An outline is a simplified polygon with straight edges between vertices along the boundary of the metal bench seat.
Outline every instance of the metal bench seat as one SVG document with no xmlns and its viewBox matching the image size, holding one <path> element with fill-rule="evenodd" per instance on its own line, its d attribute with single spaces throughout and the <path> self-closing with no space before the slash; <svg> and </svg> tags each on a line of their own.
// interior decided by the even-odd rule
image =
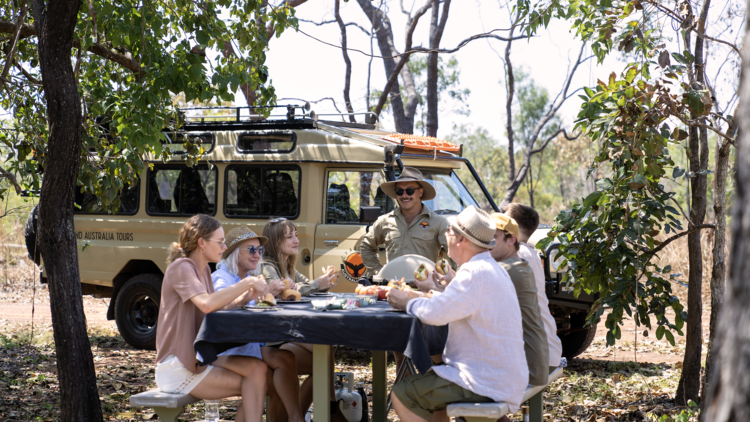
<svg viewBox="0 0 750 422">
<path fill-rule="evenodd" d="M 462 417 L 468 422 L 482 422 L 495 421 L 509 412 L 509 407 L 507 403 L 503 402 L 495 403 L 455 403 L 448 406 L 447 409 L 448 416 L 453 417 Z M 524 392 L 521 402 L 529 401 L 530 413 L 530 422 L 542 422 L 543 408 L 542 395 L 547 386 L 559 378 L 563 373 L 563 368 L 559 367 L 549 374 L 548 385 L 540 386 L 531 386 L 530 384 Z"/>
<path fill-rule="evenodd" d="M 196 402 L 200 400 L 188 394 L 175 394 L 162 392 L 158 388 L 130 396 L 130 403 L 131 407 L 149 407 L 153 409 L 161 421 L 178 422 L 178 417 L 183 411 L 185 406 Z"/>
</svg>

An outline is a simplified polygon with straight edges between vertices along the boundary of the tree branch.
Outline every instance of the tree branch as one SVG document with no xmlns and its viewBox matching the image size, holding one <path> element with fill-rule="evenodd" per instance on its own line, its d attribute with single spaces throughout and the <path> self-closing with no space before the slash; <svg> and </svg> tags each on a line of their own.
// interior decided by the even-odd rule
<svg viewBox="0 0 750 422">
<path fill-rule="evenodd" d="M 121 65 L 135 74 L 138 79 L 146 73 L 141 68 L 139 62 L 133 59 L 131 53 L 122 54 L 109 48 L 103 44 L 93 44 L 86 50 L 92 53 Z M 35 26 L 28 24 L 22 24 L 19 33 L 21 38 L 26 38 L 38 35 Z M 0 33 L 4 33 L 13 34 L 17 27 L 12 22 L 0 21 Z M 76 39 L 73 43 L 74 48 L 80 48 L 80 41 Z"/>
<path fill-rule="evenodd" d="M 559 129 L 553 134 L 545 141 L 543 143 L 538 149 L 532 150 L 530 156 L 542 152 L 546 148 L 550 141 L 557 137 L 561 132 L 565 138 L 570 141 L 577 139 L 581 134 L 575 134 L 571 136 L 568 135 L 566 129 L 562 128 Z"/>
<path fill-rule="evenodd" d="M 14 62 L 14 66 L 21 71 L 24 76 L 31 82 L 35 84 L 42 85 L 42 81 L 35 78 L 31 75 L 20 65 L 15 61 Z"/>
<path fill-rule="evenodd" d="M 0 179 L 5 178 L 7 178 L 14 187 L 16 193 L 20 195 L 22 191 L 14 175 L 8 172 L 0 166 Z"/>
<path fill-rule="evenodd" d="M 27 0 L 24 0 L 21 6 L 21 11 L 17 22 L 16 22 L 14 34 L 9 53 L 5 64 L 0 75 L 0 80 L 4 81 L 13 62 L 16 49 L 23 25 L 24 20 L 26 16 L 28 8 Z M 2 86 L 5 86 L 4 82 Z"/>
<path fill-rule="evenodd" d="M 715 229 L 715 225 L 711 224 L 703 224 L 694 226 L 683 232 L 673 236 L 667 239 L 663 242 L 657 247 L 652 250 L 644 251 L 644 254 L 654 255 L 660 251 L 670 243 L 675 240 L 691 233 L 704 229 Z"/>
<path fill-rule="evenodd" d="M 306 19 L 298 18 L 298 21 L 303 22 L 309 23 L 313 24 L 317 26 L 321 26 L 333 23 L 337 23 L 337 20 L 329 20 L 318 22 Z M 345 26 L 352 26 L 356 27 L 366 34 L 366 35 L 371 36 L 371 32 L 366 29 L 357 23 L 353 22 L 345 23 Z"/>
</svg>

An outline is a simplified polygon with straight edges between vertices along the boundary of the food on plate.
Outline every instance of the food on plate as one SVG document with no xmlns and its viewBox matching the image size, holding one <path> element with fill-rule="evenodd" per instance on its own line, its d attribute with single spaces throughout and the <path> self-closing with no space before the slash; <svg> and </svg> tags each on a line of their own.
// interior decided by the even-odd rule
<svg viewBox="0 0 750 422">
<path fill-rule="evenodd" d="M 399 289 L 397 290 L 404 290 L 406 287 L 405 278 L 403 277 L 400 279 L 402 280 L 392 279 L 388 282 L 387 287 Z"/>
<path fill-rule="evenodd" d="M 436 270 L 439 274 L 443 275 L 447 274 L 450 270 L 450 265 L 448 262 L 448 260 L 443 258 L 443 259 L 438 260 L 436 264 Z"/>
<path fill-rule="evenodd" d="M 378 296 L 378 300 L 384 300 L 386 299 L 386 295 L 388 291 L 388 289 L 381 287 L 379 287 L 377 292 Z"/>
<path fill-rule="evenodd" d="M 428 275 L 428 271 L 424 263 L 421 263 L 414 272 L 415 279 L 419 281 L 424 281 L 427 279 Z"/>
<path fill-rule="evenodd" d="M 269 293 L 262 299 L 258 305 L 259 306 L 275 306 L 276 304 L 276 300 L 273 295 Z"/>
<path fill-rule="evenodd" d="M 283 291 L 279 295 L 282 300 L 289 301 L 299 301 L 301 298 L 301 294 L 297 291 L 292 289 L 288 289 L 288 288 Z"/>
</svg>

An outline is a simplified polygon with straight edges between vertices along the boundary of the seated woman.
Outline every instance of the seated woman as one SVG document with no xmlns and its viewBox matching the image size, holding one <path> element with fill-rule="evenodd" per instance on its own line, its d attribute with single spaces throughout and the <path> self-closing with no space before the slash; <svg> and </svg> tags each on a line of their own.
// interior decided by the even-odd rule
<svg viewBox="0 0 750 422">
<path fill-rule="evenodd" d="M 263 230 L 263 236 L 269 239 L 265 247 L 262 266 L 263 275 L 269 284 L 271 294 L 281 292 L 275 282 L 279 280 L 287 279 L 292 281 L 293 288 L 300 292 L 303 296 L 318 292 L 326 291 L 335 285 L 337 275 L 334 271 L 330 270 L 315 280 L 310 280 L 295 269 L 299 242 L 295 225 L 290 221 L 283 218 L 271 219 Z M 312 345 L 301 343 L 288 343 L 283 345 L 282 349 L 291 351 L 295 354 L 297 365 L 297 374 L 302 375 L 309 375 L 300 388 L 300 406 L 303 411 L 307 410 L 312 402 Z M 332 416 L 337 415 L 336 411 L 338 407 L 333 402 L 332 407 Z M 333 398 L 333 384 L 331 384 L 331 397 Z M 282 284 L 281 289 L 285 288 Z"/>
<path fill-rule="evenodd" d="M 242 396 L 242 402 L 237 411 L 237 421 L 260 422 L 262 418 L 266 388 L 266 364 L 256 357 L 240 356 L 220 356 L 213 365 L 203 366 L 199 364 L 200 356 L 193 350 L 193 344 L 205 315 L 220 309 L 230 309 L 244 304 L 253 298 L 267 294 L 267 285 L 261 278 L 247 277 L 230 287 L 218 292 L 214 291 L 208 263 L 219 261 L 225 248 L 223 230 L 219 221 L 212 217 L 198 214 L 190 218 L 180 230 L 179 241 L 171 244 L 167 261 L 167 270 L 163 278 L 156 344 L 157 352 L 155 375 L 157 385 L 161 391 L 172 393 L 187 393 L 199 399 L 218 399 L 235 396 Z"/>
<path fill-rule="evenodd" d="M 299 405 L 299 383 L 294 353 L 290 351 L 272 347 L 265 347 L 257 343 L 252 343 L 228 350 L 220 355 L 243 356 L 252 356 L 263 360 L 268 366 L 268 390 L 270 397 L 268 409 L 268 421 L 278 421 L 286 419 L 283 415 L 279 415 L 280 404 L 284 406 L 289 422 L 303 422 L 304 418 Z M 222 253 L 222 259 L 212 276 L 215 290 L 219 291 L 241 282 L 243 276 L 257 276 L 262 271 L 258 267 L 267 239 L 258 235 L 245 226 L 240 226 L 228 232 L 226 236 L 227 249 Z M 270 284 L 284 284 L 277 280 Z M 255 304 L 255 300 L 248 303 Z"/>
</svg>

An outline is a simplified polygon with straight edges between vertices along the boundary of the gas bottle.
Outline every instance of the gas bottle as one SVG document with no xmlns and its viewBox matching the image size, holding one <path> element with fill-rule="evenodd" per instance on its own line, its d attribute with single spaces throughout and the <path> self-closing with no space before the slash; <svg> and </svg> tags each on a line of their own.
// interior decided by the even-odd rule
<svg viewBox="0 0 750 422">
<path fill-rule="evenodd" d="M 338 378 L 337 387 L 338 387 L 335 391 L 335 398 L 341 412 L 348 422 L 360 422 L 362 415 L 362 400 L 360 394 L 353 389 L 354 381 L 354 374 L 350 372 L 336 372 L 334 376 Z M 347 378 L 346 387 L 343 382 L 343 378 Z"/>
</svg>

